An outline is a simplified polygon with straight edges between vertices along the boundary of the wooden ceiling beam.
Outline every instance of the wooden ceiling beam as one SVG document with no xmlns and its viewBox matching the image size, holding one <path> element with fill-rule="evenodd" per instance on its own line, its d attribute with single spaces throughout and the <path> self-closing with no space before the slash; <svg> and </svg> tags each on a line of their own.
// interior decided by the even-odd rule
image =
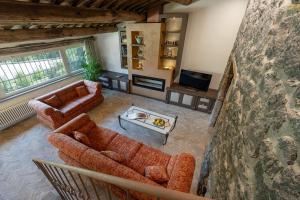
<svg viewBox="0 0 300 200">
<path fill-rule="evenodd" d="M 140 0 L 133 3 L 133 4 L 126 8 L 126 10 L 131 10 L 138 7 L 142 6 L 148 3 L 149 3 L 150 0 Z"/>
<path fill-rule="evenodd" d="M 112 27 L 106 26 L 107 27 L 91 28 L 69 28 L 47 29 L 29 29 L 7 30 L 0 30 L 0 43 L 20 42 L 24 41 L 37 40 L 41 40 L 59 38 L 69 37 L 80 36 L 92 35 L 97 34 L 111 32 L 116 32 L 117 28 L 116 27 Z"/>
<path fill-rule="evenodd" d="M 148 8 L 149 7 L 154 4 L 157 6 L 156 4 L 162 4 L 163 2 L 159 0 L 149 0 L 144 3 L 140 5 L 133 8 L 132 10 L 135 11 L 140 12 L 144 11 L 146 12 Z"/>
<path fill-rule="evenodd" d="M 54 24 L 83 23 L 112 23 L 126 21 L 141 21 L 145 20 L 145 16 L 133 12 L 123 11 L 113 12 L 115 11 L 109 10 L 92 9 L 84 8 L 79 8 L 64 6 L 60 6 L 45 4 L 40 4 L 21 2 L 2 0 L 0 0 L 0 24 L 28 24 L 32 23 L 37 24 L 49 24 L 56 23 Z"/>
<path fill-rule="evenodd" d="M 169 2 L 173 2 L 185 5 L 188 5 L 192 3 L 192 0 L 166 0 Z"/>
<path fill-rule="evenodd" d="M 115 2 L 119 0 L 110 0 L 110 2 L 108 2 L 102 7 L 100 8 L 103 9 L 110 9 L 110 6 L 112 6 L 112 4 L 117 3 Z"/>
</svg>

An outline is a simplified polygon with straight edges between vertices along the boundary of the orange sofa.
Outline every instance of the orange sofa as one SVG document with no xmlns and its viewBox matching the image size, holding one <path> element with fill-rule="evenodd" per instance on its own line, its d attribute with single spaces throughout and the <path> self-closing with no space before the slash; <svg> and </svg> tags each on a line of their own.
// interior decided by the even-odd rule
<svg viewBox="0 0 300 200">
<path fill-rule="evenodd" d="M 59 150 L 59 156 L 67 163 L 74 166 L 85 168 L 104 173 L 132 180 L 159 186 L 174 190 L 189 193 L 193 177 L 195 166 L 195 160 L 192 155 L 185 153 L 173 156 L 129 138 L 111 130 L 97 126 L 89 117 L 87 114 L 81 114 L 75 118 L 54 131 L 54 133 L 48 136 L 48 141 Z M 159 166 L 167 172 L 168 179 L 164 180 L 164 182 L 157 182 L 145 176 L 145 169 L 150 166 Z M 75 139 L 73 135 L 76 132 L 84 133 L 89 140 L 88 146 Z M 111 151 L 115 152 L 123 157 L 124 161 L 117 161 L 102 153 L 103 152 Z M 149 199 L 136 195 L 132 195 L 139 199 Z"/>
<path fill-rule="evenodd" d="M 101 87 L 100 83 L 90 81 L 86 80 L 81 80 L 57 90 L 42 96 L 29 101 L 29 105 L 35 110 L 37 114 L 37 118 L 44 124 L 53 129 L 57 128 L 69 121 L 80 114 L 88 111 L 103 101 L 103 97 L 101 93 Z"/>
</svg>

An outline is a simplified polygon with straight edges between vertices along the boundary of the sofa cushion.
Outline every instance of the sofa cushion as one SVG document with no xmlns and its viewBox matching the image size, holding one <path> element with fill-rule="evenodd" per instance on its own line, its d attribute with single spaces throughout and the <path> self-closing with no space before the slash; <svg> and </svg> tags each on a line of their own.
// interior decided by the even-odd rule
<svg viewBox="0 0 300 200">
<path fill-rule="evenodd" d="M 174 166 L 177 160 L 178 156 L 179 155 L 176 155 L 171 157 L 167 166 L 167 173 L 169 177 L 171 176 L 174 168 Z"/>
<path fill-rule="evenodd" d="M 80 102 L 82 104 L 87 104 L 95 100 L 95 95 L 93 94 L 88 94 L 88 95 L 78 98 L 76 101 Z"/>
<path fill-rule="evenodd" d="M 96 122 L 90 121 L 89 122 L 77 130 L 78 131 L 87 135 L 89 135 L 92 131 L 95 127 L 96 128 L 97 125 L 94 123 Z"/>
<path fill-rule="evenodd" d="M 89 138 L 91 143 L 91 147 L 96 150 L 98 151 L 102 151 L 106 149 L 107 145 L 119 134 L 109 129 L 104 128 L 96 126 L 88 135 Z"/>
<path fill-rule="evenodd" d="M 67 104 L 67 103 L 72 101 L 78 98 L 78 95 L 74 87 L 71 87 L 67 88 L 63 90 L 57 92 L 56 95 L 60 98 L 63 103 L 63 104 Z"/>
<path fill-rule="evenodd" d="M 80 102 L 75 101 L 71 101 L 73 102 L 70 102 L 66 104 L 62 107 L 61 106 L 60 110 L 65 116 L 69 116 L 75 114 L 73 113 L 78 113 L 78 110 L 80 110 L 81 106 Z"/>
<path fill-rule="evenodd" d="M 169 180 L 169 176 L 168 175 L 165 167 L 161 166 L 147 166 L 145 169 L 145 177 L 146 177 L 158 183 L 168 182 L 167 181 Z"/>
<path fill-rule="evenodd" d="M 128 166 L 141 174 L 144 174 L 145 168 L 145 167 L 150 166 L 160 166 L 167 167 L 168 164 L 171 157 L 171 156 L 157 149 L 155 149 L 151 147 L 143 145 L 135 155 L 130 161 L 128 164 Z"/>
<path fill-rule="evenodd" d="M 89 93 L 86 87 L 87 86 L 82 85 L 84 86 L 79 86 L 75 88 L 75 89 L 77 93 L 78 97 L 82 97 L 88 95 Z"/>
<path fill-rule="evenodd" d="M 125 160 L 124 156 L 120 154 L 113 151 L 101 151 L 100 153 L 106 156 L 107 157 L 108 157 L 117 162 L 121 163 Z"/>
<path fill-rule="evenodd" d="M 90 141 L 86 134 L 82 133 L 78 131 L 74 131 L 73 134 L 74 138 L 78 141 L 88 146 L 90 146 Z"/>
<path fill-rule="evenodd" d="M 122 135 L 118 134 L 108 145 L 106 149 L 106 150 L 110 150 L 118 153 L 123 155 L 124 156 L 126 160 L 125 164 L 130 162 L 130 161 L 135 155 L 137 151 L 141 148 L 142 144 L 134 140 Z"/>
<path fill-rule="evenodd" d="M 62 106 L 62 102 L 61 101 L 57 96 L 58 95 L 54 95 L 44 100 L 45 103 L 55 108 L 58 108 Z"/>
</svg>

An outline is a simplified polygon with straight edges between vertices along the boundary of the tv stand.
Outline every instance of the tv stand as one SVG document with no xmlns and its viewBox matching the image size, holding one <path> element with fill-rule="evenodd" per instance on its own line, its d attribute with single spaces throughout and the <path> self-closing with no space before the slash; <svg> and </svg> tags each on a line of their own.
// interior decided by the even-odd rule
<svg viewBox="0 0 300 200">
<path fill-rule="evenodd" d="M 189 108 L 195 110 L 197 110 L 208 113 L 211 113 L 215 103 L 217 97 L 218 91 L 213 89 L 209 89 L 207 92 L 195 89 L 190 87 L 182 86 L 177 83 L 174 83 L 169 87 L 167 89 L 166 103 L 180 106 Z"/>
</svg>

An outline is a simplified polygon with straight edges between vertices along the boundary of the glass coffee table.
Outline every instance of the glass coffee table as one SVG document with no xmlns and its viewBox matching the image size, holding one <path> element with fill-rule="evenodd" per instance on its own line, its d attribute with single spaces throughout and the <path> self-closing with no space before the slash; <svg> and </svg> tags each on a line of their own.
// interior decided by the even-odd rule
<svg viewBox="0 0 300 200">
<path fill-rule="evenodd" d="M 118 116 L 119 124 L 122 129 L 126 130 L 126 129 L 122 124 L 122 120 L 126 121 L 133 124 L 149 129 L 163 136 L 163 144 L 165 145 L 167 141 L 169 135 L 172 131 L 175 128 L 178 116 L 173 117 L 165 115 L 148 110 L 132 105 L 126 112 L 121 115 Z M 131 117 L 136 115 L 143 115 L 143 118 L 132 118 L 134 117 Z"/>
</svg>

